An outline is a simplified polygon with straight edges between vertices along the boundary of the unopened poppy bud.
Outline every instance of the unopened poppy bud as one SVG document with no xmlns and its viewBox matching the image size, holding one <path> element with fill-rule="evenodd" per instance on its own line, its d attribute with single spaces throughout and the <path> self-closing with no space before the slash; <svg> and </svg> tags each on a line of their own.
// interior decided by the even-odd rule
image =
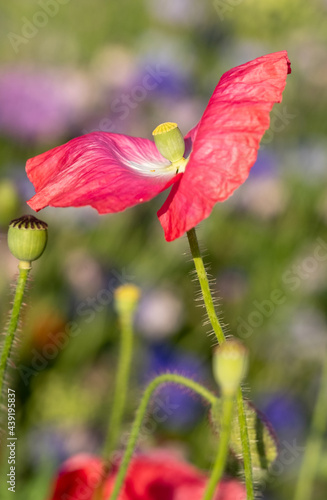
<svg viewBox="0 0 327 500">
<path fill-rule="evenodd" d="M 115 290 L 114 294 L 115 306 L 117 311 L 120 315 L 133 314 L 138 304 L 141 295 L 141 291 L 137 286 L 130 284 L 125 284 L 127 285 L 122 285 Z"/>
<path fill-rule="evenodd" d="M 30 267 L 30 263 L 38 259 L 44 251 L 47 243 L 47 231 L 48 225 L 44 222 L 31 215 L 25 215 L 17 219 L 12 220 L 9 225 L 8 236 L 8 245 L 12 254 L 23 263 L 26 263 L 26 267 Z"/>
<path fill-rule="evenodd" d="M 228 340 L 215 350 L 213 360 L 213 371 L 216 382 L 219 384 L 223 395 L 228 396 L 233 396 L 236 392 L 247 372 L 248 360 L 248 354 L 246 349 L 239 341 L 233 340 Z"/>
<path fill-rule="evenodd" d="M 152 133 L 157 148 L 160 153 L 168 160 L 173 163 L 178 161 L 182 159 L 185 151 L 185 144 L 183 136 L 176 123 L 167 122 L 157 126 Z"/>
</svg>

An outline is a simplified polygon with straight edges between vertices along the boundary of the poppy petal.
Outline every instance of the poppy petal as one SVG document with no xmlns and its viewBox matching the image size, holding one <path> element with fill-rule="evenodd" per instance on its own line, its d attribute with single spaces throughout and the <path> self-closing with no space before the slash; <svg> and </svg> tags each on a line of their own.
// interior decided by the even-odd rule
<svg viewBox="0 0 327 500">
<path fill-rule="evenodd" d="M 27 175 L 36 188 L 36 195 L 28 201 L 29 206 L 37 211 L 47 206 L 62 207 L 72 206 L 76 207 L 90 205 L 98 210 L 101 214 L 121 211 L 129 207 L 149 200 L 171 185 L 176 177 L 176 171 L 170 167 L 170 162 L 164 159 L 158 151 L 154 143 L 148 139 L 136 138 L 123 135 L 100 132 L 95 132 L 74 139 L 63 145 L 46 152 L 27 161 L 26 168 Z"/>
<path fill-rule="evenodd" d="M 189 464 L 182 461 L 167 451 L 163 452 L 159 451 L 144 455 L 135 456 L 132 461 L 119 496 L 119 500 L 187 500 L 191 498 L 195 500 L 200 500 L 203 496 L 207 483 L 207 476 Z M 100 458 L 84 454 L 80 454 L 67 460 L 62 466 L 56 479 L 53 491 L 50 496 L 51 500 L 61 500 L 65 498 L 72 500 L 92 500 L 97 488 L 101 482 L 103 486 L 101 499 L 108 499 L 113 492 L 118 470 L 118 463 L 114 464 L 105 479 L 104 470 Z M 243 484 L 234 479 L 225 478 L 220 481 L 214 496 L 214 500 L 246 500 L 246 491 Z"/>
<path fill-rule="evenodd" d="M 230 70 L 222 76 L 197 127 L 189 132 L 188 136 L 193 138 L 193 149 L 184 174 L 173 187 L 165 203 L 158 212 L 159 219 L 164 229 L 167 242 L 176 239 L 204 219 L 209 216 L 215 203 L 225 200 L 245 181 L 256 159 L 260 141 L 270 122 L 269 114 L 274 104 L 281 101 L 287 75 L 291 69 L 286 50 L 261 57 Z"/>
<path fill-rule="evenodd" d="M 100 459 L 94 456 L 84 454 L 80 454 L 70 458 L 64 463 L 57 476 L 51 496 L 51 500 L 61 500 L 64 498 L 68 498 L 71 500 L 79 500 L 83 497 L 83 500 L 92 500 L 93 495 L 102 478 L 102 463 Z"/>
<path fill-rule="evenodd" d="M 207 483 L 207 476 L 188 463 L 182 461 L 171 453 L 162 451 L 134 457 L 125 480 L 121 493 L 122 499 L 135 500 L 190 500 L 199 500 L 203 498 Z M 213 500 L 246 500 L 246 491 L 244 485 L 236 480 L 224 478 L 220 481 Z M 111 490 L 109 487 L 107 492 L 111 493 L 115 480 L 116 474 L 112 474 L 107 483 L 111 485 Z"/>
</svg>

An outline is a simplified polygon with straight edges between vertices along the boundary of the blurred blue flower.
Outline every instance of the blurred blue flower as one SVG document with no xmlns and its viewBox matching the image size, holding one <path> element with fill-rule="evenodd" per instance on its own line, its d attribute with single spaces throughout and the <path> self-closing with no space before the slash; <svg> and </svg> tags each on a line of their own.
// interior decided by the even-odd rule
<svg viewBox="0 0 327 500">
<path fill-rule="evenodd" d="M 28 436 L 28 450 L 31 461 L 33 465 L 39 466 L 42 460 L 50 459 L 60 463 L 67 458 L 66 441 L 66 437 L 58 431 L 50 427 L 41 429 L 40 428 L 32 430 Z"/>
<path fill-rule="evenodd" d="M 260 150 L 256 161 L 251 170 L 248 181 L 240 187 L 236 196 L 231 198 L 229 202 L 230 206 L 234 206 L 243 213 L 249 213 L 259 219 L 264 220 L 272 219 L 279 216 L 286 210 L 289 199 L 289 194 L 286 183 L 279 175 L 278 166 L 278 159 L 276 155 L 267 149 Z"/>
<path fill-rule="evenodd" d="M 270 151 L 267 149 L 260 149 L 258 153 L 257 159 L 255 163 L 251 169 L 249 176 L 249 180 L 253 179 L 258 176 L 265 176 L 276 177 L 278 174 L 278 159 L 274 152 Z M 264 137 L 263 140 L 264 143 Z"/>
<path fill-rule="evenodd" d="M 66 460 L 70 456 L 81 452 L 86 449 L 95 452 L 99 447 L 98 438 L 94 432 L 85 429 L 77 426 L 74 429 L 70 428 L 63 428 L 59 429 L 50 425 L 46 425 L 42 427 L 34 428 L 29 432 L 27 440 L 27 451 L 32 465 L 39 467 L 42 462 L 50 460 L 59 464 Z"/>
<path fill-rule="evenodd" d="M 154 400 L 154 405 L 161 408 L 159 423 L 169 430 L 179 432 L 188 432 L 205 412 L 205 406 L 198 396 L 184 388 L 170 384 L 161 388 Z M 168 372 L 174 372 L 201 382 L 207 378 L 205 367 L 199 358 L 192 353 L 180 350 L 171 344 L 167 343 L 156 343 L 149 346 L 149 361 L 144 376 L 147 380 L 154 375 L 157 375 Z"/>
<path fill-rule="evenodd" d="M 264 404 L 263 412 L 273 427 L 280 439 L 285 438 L 289 439 L 301 435 L 305 427 L 305 418 L 304 409 L 300 401 L 296 397 L 291 394 L 279 393 L 275 393 L 267 398 Z"/>
</svg>

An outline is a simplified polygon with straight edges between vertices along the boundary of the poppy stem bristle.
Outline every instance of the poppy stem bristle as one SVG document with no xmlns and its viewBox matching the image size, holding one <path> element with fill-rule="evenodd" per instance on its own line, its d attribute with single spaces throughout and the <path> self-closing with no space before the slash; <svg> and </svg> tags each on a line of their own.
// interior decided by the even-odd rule
<svg viewBox="0 0 327 500">
<path fill-rule="evenodd" d="M 19 267 L 19 272 L 13 304 L 12 310 L 1 354 L 0 361 L 0 400 L 1 402 L 6 371 L 10 357 L 11 351 L 18 325 L 19 321 L 20 312 L 23 304 L 23 299 L 25 291 L 28 275 L 30 269 L 26 268 Z"/>
<path fill-rule="evenodd" d="M 222 344 L 226 339 L 216 313 L 212 296 L 209 282 L 201 254 L 195 228 L 193 228 L 187 232 L 187 236 L 195 267 L 200 285 L 204 301 L 208 316 L 216 335 L 219 344 Z"/>
<path fill-rule="evenodd" d="M 244 468 L 245 479 L 247 496 L 247 500 L 254 500 L 254 487 L 252 467 L 252 461 L 250 445 L 248 427 L 246 415 L 244 405 L 244 400 L 242 390 L 240 386 L 237 392 L 237 404 L 238 418 L 240 430 Z"/>
<path fill-rule="evenodd" d="M 214 303 L 211 292 L 207 273 L 203 261 L 196 233 L 195 228 L 193 228 L 187 232 L 189 244 L 198 278 L 203 296 L 203 298 L 209 319 L 219 344 L 223 344 L 226 340 L 224 332 L 215 310 Z M 238 419 L 240 428 L 245 476 L 247 495 L 247 500 L 254 500 L 254 489 L 253 482 L 252 463 L 248 430 L 246 416 L 245 416 L 243 396 L 241 386 L 237 393 L 237 403 Z"/>
</svg>

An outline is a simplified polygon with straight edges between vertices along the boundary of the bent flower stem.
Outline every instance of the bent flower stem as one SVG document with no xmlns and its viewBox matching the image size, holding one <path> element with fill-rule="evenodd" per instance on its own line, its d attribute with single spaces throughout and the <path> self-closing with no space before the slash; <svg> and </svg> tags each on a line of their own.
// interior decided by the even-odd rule
<svg viewBox="0 0 327 500">
<path fill-rule="evenodd" d="M 177 374 L 163 374 L 153 379 L 146 389 L 144 393 L 137 411 L 128 442 L 116 479 L 113 491 L 110 497 L 110 500 L 117 500 L 125 479 L 132 456 L 138 439 L 149 402 L 153 394 L 160 385 L 168 383 L 171 383 L 184 386 L 192 390 L 198 394 L 211 405 L 214 405 L 217 400 L 216 396 L 201 385 L 192 380 Z"/>
</svg>

